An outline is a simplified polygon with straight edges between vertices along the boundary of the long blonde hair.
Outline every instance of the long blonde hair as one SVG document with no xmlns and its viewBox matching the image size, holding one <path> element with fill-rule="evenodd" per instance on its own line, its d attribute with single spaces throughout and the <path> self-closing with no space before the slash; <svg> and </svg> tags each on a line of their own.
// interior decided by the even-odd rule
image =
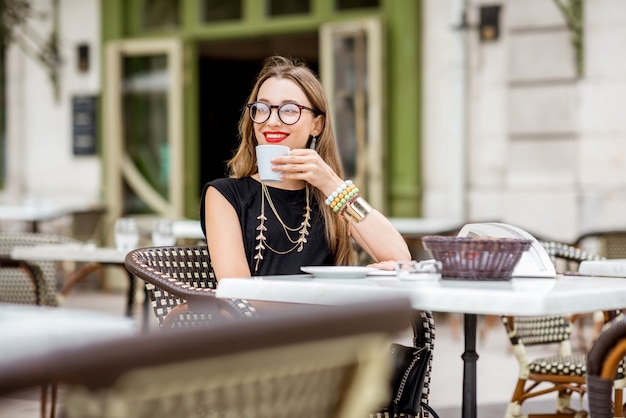
<svg viewBox="0 0 626 418">
<path fill-rule="evenodd" d="M 318 78 L 303 62 L 293 59 L 280 56 L 273 56 L 267 58 L 246 103 L 250 103 L 257 100 L 258 91 L 263 83 L 269 78 L 288 79 L 300 87 L 307 97 L 313 108 L 317 110 L 323 119 L 323 126 L 322 130 L 317 138 L 316 149 L 321 157 L 339 176 L 343 178 L 343 170 L 337 148 L 329 112 L 328 101 L 322 86 Z M 307 184 L 322 213 L 325 226 L 326 238 L 337 265 L 349 265 L 355 263 L 355 254 L 350 240 L 348 223 L 331 210 L 324 202 L 326 197 L 321 191 Z M 239 134 L 240 144 L 234 157 L 228 162 L 230 177 L 241 178 L 253 175 L 257 172 L 255 148 L 257 141 L 255 136 L 253 123 L 247 113 L 245 106 L 239 120 Z"/>
</svg>

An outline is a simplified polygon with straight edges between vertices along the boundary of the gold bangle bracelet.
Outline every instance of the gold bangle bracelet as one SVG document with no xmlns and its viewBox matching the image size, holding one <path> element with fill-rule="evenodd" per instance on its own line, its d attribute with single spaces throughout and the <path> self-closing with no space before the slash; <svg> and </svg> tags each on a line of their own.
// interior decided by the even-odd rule
<svg viewBox="0 0 626 418">
<path fill-rule="evenodd" d="M 348 219 L 352 219 L 356 223 L 360 223 L 372 210 L 372 208 L 363 197 L 359 196 L 358 198 L 346 205 L 344 215 Z"/>
</svg>

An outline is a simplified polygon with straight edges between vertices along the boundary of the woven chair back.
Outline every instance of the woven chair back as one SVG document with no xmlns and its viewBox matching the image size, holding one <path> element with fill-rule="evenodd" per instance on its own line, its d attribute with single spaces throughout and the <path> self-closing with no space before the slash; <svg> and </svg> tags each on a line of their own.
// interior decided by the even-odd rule
<svg viewBox="0 0 626 418">
<path fill-rule="evenodd" d="M 150 275 L 161 276 L 163 280 L 172 280 L 182 286 L 207 289 L 215 289 L 217 284 L 207 248 L 202 246 L 180 247 L 160 247 L 144 248 L 136 252 L 136 265 L 140 270 L 138 276 L 143 279 Z M 155 314 L 161 326 L 164 320 L 175 307 L 186 304 L 186 299 L 180 297 L 159 287 L 149 280 L 146 287 Z M 181 314 L 181 319 L 174 322 L 179 326 L 193 326 L 205 323 L 213 317 L 210 313 L 194 313 L 186 312 Z"/>
<path fill-rule="evenodd" d="M 431 354 L 428 365 L 428 371 L 425 377 L 421 400 L 424 404 L 429 405 L 430 386 L 432 375 L 432 369 L 435 341 L 435 322 L 432 312 L 427 310 L 428 311 L 414 311 L 412 321 L 414 336 L 414 346 L 418 348 L 426 347 L 430 350 Z M 429 415 L 428 411 L 424 411 L 424 417 L 428 417 Z"/>
<path fill-rule="evenodd" d="M 520 343 L 527 346 L 546 344 L 561 343 L 569 341 L 571 334 L 571 324 L 564 316 L 544 316 L 542 317 L 516 317 L 512 319 L 509 317 L 503 317 L 502 320 L 509 330 L 509 338 L 514 345 Z"/>
<path fill-rule="evenodd" d="M 617 259 L 626 258 L 626 230 L 616 230 L 614 231 L 601 231 L 589 232 L 582 235 L 577 239 L 574 245 L 592 252 L 596 253 L 601 256 L 608 259 Z"/>
<path fill-rule="evenodd" d="M 62 272 L 55 261 L 33 261 L 27 263 L 32 266 L 39 283 L 38 290 L 38 297 L 33 291 L 33 287 L 29 280 L 26 280 L 21 272 L 9 269 L 1 269 L 0 274 L 2 278 L 0 282 L 0 301 L 9 303 L 36 304 L 39 299 L 39 305 L 58 306 L 57 294 L 62 284 Z M 2 232 L 0 236 L 0 256 L 9 258 L 13 248 L 19 246 L 32 246 L 54 244 L 78 244 L 82 241 L 61 235 L 25 232 Z"/>
<path fill-rule="evenodd" d="M 212 267 L 207 246 L 165 246 L 159 247 L 141 248 L 130 252 L 127 256 L 125 264 L 128 270 L 146 282 L 146 287 L 154 312 L 161 327 L 189 327 L 206 326 L 214 319 L 220 317 L 224 314 L 237 317 L 257 317 L 256 311 L 250 304 L 243 300 L 228 299 L 222 301 L 215 298 L 213 292 L 217 285 L 217 281 Z M 196 299 L 200 300 L 202 305 L 210 308 L 199 310 L 189 310 L 187 305 L 190 294 Z"/>
</svg>

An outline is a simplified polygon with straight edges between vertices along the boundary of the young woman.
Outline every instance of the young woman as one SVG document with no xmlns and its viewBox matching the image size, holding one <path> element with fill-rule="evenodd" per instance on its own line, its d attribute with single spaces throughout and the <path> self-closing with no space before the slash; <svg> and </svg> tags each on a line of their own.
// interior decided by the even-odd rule
<svg viewBox="0 0 626 418">
<path fill-rule="evenodd" d="M 204 188 L 201 209 L 201 221 L 217 278 L 277 274 L 298 274 L 302 265 L 352 265 L 356 261 L 351 238 L 377 262 L 370 266 L 393 270 L 396 261 L 411 260 L 411 255 L 404 240 L 388 219 L 368 204 L 351 181 L 345 181 L 332 128 L 327 99 L 316 75 L 302 63 L 283 57 L 275 56 L 267 59 L 256 81 L 239 123 L 240 146 L 229 163 L 230 177 L 209 182 Z M 255 146 L 264 144 L 280 144 L 291 148 L 290 155 L 272 159 L 273 170 L 281 172 L 281 182 L 262 183 L 257 172 Z"/>
</svg>

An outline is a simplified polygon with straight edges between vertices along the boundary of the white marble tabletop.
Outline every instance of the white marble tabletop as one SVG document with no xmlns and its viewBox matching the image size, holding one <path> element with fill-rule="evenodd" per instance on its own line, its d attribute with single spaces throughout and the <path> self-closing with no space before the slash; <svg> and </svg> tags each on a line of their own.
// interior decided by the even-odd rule
<svg viewBox="0 0 626 418">
<path fill-rule="evenodd" d="M 47 354 L 54 351 L 132 335 L 136 333 L 136 325 L 132 319 L 90 311 L 65 308 L 57 308 L 4 304 L 0 304 L 0 364 L 11 364 L 17 360 L 24 359 Z"/>
<path fill-rule="evenodd" d="M 409 297 L 414 308 L 443 312 L 525 316 L 579 313 L 621 308 L 626 307 L 626 279 L 602 277 L 576 276 L 558 276 L 552 279 L 515 278 L 509 281 L 471 281 L 443 280 L 437 275 L 416 275 L 410 280 L 402 280 L 394 276 L 375 276 L 357 279 L 318 279 L 305 275 L 288 276 L 264 276 L 244 279 L 226 278 L 220 280 L 216 293 L 218 297 L 285 302 L 324 304 L 339 304 L 353 301 L 403 296 Z"/>
<path fill-rule="evenodd" d="M 126 253 L 118 250 L 114 248 L 100 247 L 90 244 L 49 244 L 51 245 L 23 246 L 17 246 L 12 249 L 11 253 L 11 257 L 15 259 L 28 260 L 74 261 L 79 262 L 94 262 L 123 265 L 125 259 Z"/>
</svg>

